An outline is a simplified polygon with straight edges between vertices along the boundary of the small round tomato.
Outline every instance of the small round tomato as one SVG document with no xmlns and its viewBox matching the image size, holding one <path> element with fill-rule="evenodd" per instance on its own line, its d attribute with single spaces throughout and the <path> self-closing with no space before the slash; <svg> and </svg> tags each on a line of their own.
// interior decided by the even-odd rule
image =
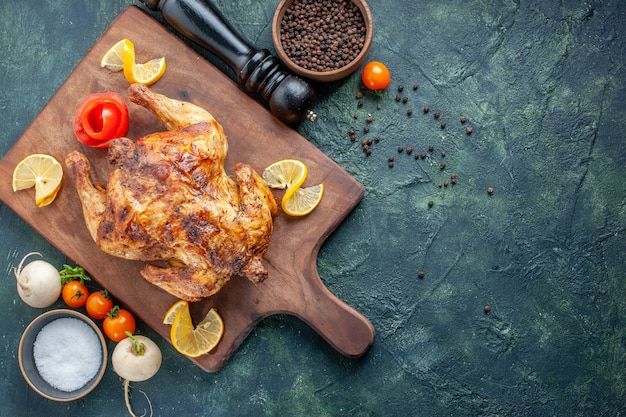
<svg viewBox="0 0 626 417">
<path fill-rule="evenodd" d="M 391 78 L 390 73 L 388 69 L 383 63 L 375 61 L 371 61 L 363 68 L 362 75 L 362 80 L 364 85 L 368 88 L 372 90 L 383 90 L 389 86 Z"/>
<path fill-rule="evenodd" d="M 62 297 L 65 303 L 70 307 L 75 308 L 79 308 L 84 306 L 88 298 L 89 294 L 87 287 L 78 280 L 72 280 L 67 283 L 63 286 L 62 293 Z"/>
<path fill-rule="evenodd" d="M 118 342 L 127 337 L 126 332 L 134 334 L 136 326 L 135 320 L 133 316 L 129 311 L 119 308 L 119 306 L 115 306 L 110 311 L 105 318 L 103 322 L 103 329 L 106 336 L 114 342 Z"/>
<path fill-rule="evenodd" d="M 113 307 L 113 302 L 107 290 L 103 290 L 97 292 L 91 293 L 88 298 L 86 304 L 86 310 L 89 316 L 95 319 L 104 319 Z"/>
</svg>

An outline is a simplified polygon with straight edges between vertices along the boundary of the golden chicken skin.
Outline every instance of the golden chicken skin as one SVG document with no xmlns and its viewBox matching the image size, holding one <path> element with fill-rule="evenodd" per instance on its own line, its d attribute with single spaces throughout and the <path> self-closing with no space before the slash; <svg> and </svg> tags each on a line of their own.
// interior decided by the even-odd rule
<svg viewBox="0 0 626 417">
<path fill-rule="evenodd" d="M 177 100 L 153 92 L 144 85 L 134 84 L 129 87 L 129 99 L 152 112 L 168 130 L 147 135 L 134 142 L 127 138 L 112 140 L 108 152 L 109 162 L 115 166 L 104 188 L 92 182 L 90 164 L 85 156 L 76 150 L 67 155 L 66 164 L 73 172 L 87 227 L 95 243 L 107 254 L 127 259 L 149 261 L 140 272 L 145 279 L 183 300 L 197 301 L 217 293 L 234 274 L 244 276 L 257 284 L 268 276 L 261 259 L 267 250 L 273 227 L 273 217 L 277 212 L 277 205 L 271 192 L 257 172 L 246 163 L 236 163 L 233 172 L 234 179 L 226 174 L 224 164 L 228 150 L 228 141 L 221 126 L 208 111 L 191 103 Z"/>
</svg>

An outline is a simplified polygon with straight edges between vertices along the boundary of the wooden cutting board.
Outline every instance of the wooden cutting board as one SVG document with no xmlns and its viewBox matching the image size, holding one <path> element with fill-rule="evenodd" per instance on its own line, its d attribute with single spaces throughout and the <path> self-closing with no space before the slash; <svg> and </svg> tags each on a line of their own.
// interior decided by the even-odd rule
<svg viewBox="0 0 626 417">
<path fill-rule="evenodd" d="M 325 196 L 315 211 L 303 218 L 292 218 L 282 213 L 275 220 L 274 232 L 264 261 L 270 275 L 266 281 L 256 286 L 243 277 L 233 277 L 218 295 L 191 305 L 193 320 L 200 320 L 211 307 L 216 307 L 225 322 L 225 332 L 222 341 L 214 351 L 193 361 L 205 371 L 217 371 L 223 366 L 259 321 L 272 314 L 284 313 L 297 316 L 307 323 L 338 351 L 350 357 L 359 357 L 367 351 L 374 339 L 374 328 L 366 318 L 332 294 L 323 284 L 316 270 L 316 257 L 323 242 L 361 200 L 364 190 L 357 181 L 295 131 L 274 118 L 265 108 L 242 92 L 237 85 L 141 9 L 131 6 L 123 11 L 91 49 L 0 163 L 0 198 L 29 224 L 69 258 L 86 269 L 93 279 L 168 341 L 170 326 L 162 324 L 164 313 L 176 301 L 174 297 L 144 280 L 138 273 L 144 263 L 111 257 L 98 249 L 86 228 L 72 173 L 66 167 L 63 186 L 56 199 L 49 207 L 37 208 L 34 202 L 34 190 L 12 192 L 11 180 L 13 169 L 22 158 L 33 153 L 46 153 L 54 156 L 64 165 L 65 156 L 72 150 L 82 150 L 93 164 L 94 179 L 106 183 L 111 168 L 106 161 L 106 151 L 86 147 L 78 143 L 72 133 L 72 118 L 79 103 L 89 92 L 118 91 L 128 100 L 127 83 L 122 73 L 112 73 L 98 65 L 103 54 L 120 39 L 127 38 L 134 42 L 139 63 L 165 54 L 167 61 L 167 72 L 151 89 L 167 96 L 192 102 L 209 110 L 223 126 L 229 140 L 230 149 L 226 164 L 229 174 L 235 162 L 248 162 L 259 172 L 275 161 L 287 158 L 301 159 L 310 169 L 304 186 L 325 183 Z M 129 105 L 131 126 L 128 137 L 136 139 L 146 134 L 164 129 L 148 111 L 127 101 Z M 275 194 L 278 202 L 282 195 L 280 191 Z"/>
</svg>

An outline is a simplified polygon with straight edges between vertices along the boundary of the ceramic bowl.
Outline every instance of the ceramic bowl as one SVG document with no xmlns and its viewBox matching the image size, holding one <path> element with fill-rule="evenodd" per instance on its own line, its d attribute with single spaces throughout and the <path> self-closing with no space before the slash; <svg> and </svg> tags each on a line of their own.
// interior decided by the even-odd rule
<svg viewBox="0 0 626 417">
<path fill-rule="evenodd" d="M 281 25 L 286 11 L 295 0 L 281 0 L 274 15 L 272 25 L 272 36 L 274 45 L 278 56 L 283 63 L 293 72 L 301 76 L 315 81 L 324 82 L 328 82 L 338 80 L 346 77 L 356 71 L 366 58 L 371 47 L 373 36 L 373 21 L 371 12 L 367 4 L 364 0 L 351 0 L 361 12 L 363 17 L 366 30 L 364 45 L 357 56 L 349 63 L 340 68 L 328 71 L 315 71 L 301 67 L 291 60 L 285 51 L 281 42 Z"/>
<path fill-rule="evenodd" d="M 28 385 L 36 392 L 47 399 L 64 402 L 75 400 L 85 396 L 97 386 L 103 377 L 107 364 L 107 351 L 106 342 L 102 333 L 95 323 L 89 318 L 83 314 L 74 310 L 64 309 L 59 309 L 46 312 L 34 319 L 26 328 L 21 338 L 18 350 L 18 360 L 21 371 Z M 41 330 L 48 324 L 60 318 L 75 318 L 87 324 L 97 336 L 101 347 L 101 363 L 98 371 L 85 385 L 73 391 L 65 391 L 57 388 L 46 382 L 39 372 L 37 368 L 33 352 L 34 343 Z"/>
</svg>

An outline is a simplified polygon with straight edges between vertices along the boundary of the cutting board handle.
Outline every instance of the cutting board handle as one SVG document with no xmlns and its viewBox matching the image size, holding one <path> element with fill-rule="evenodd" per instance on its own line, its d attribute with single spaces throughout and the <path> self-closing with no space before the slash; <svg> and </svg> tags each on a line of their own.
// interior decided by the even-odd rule
<svg viewBox="0 0 626 417">
<path fill-rule="evenodd" d="M 297 282 L 309 283 L 301 288 L 301 302 L 295 303 L 293 313 L 309 325 L 333 347 L 343 355 L 354 358 L 363 356 L 374 342 L 375 330 L 370 321 L 364 316 L 341 300 L 327 289 L 316 272 L 312 271 L 310 277 L 298 278 Z"/>
</svg>

